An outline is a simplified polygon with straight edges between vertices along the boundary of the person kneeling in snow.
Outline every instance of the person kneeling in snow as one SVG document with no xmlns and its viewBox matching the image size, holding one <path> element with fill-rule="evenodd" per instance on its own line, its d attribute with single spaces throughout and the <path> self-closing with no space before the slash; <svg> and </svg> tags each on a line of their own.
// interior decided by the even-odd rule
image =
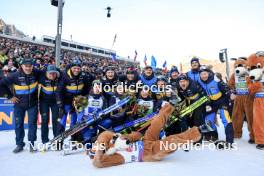
<svg viewBox="0 0 264 176">
<path fill-rule="evenodd" d="M 173 106 L 169 104 L 165 104 L 161 109 L 158 114 L 154 117 L 151 124 L 142 138 L 142 134 L 138 132 L 132 132 L 131 134 L 125 135 L 117 134 L 110 131 L 105 131 L 99 135 L 95 144 L 95 154 L 93 160 L 93 166 L 100 168 L 113 166 L 135 161 L 142 161 L 146 162 L 151 161 L 160 161 L 169 154 L 177 150 L 177 148 L 187 143 L 200 141 L 201 136 L 201 132 L 207 131 L 211 130 L 210 126 L 204 125 L 199 127 L 194 127 L 187 131 L 179 134 L 169 136 L 161 140 L 160 139 L 160 132 L 165 125 L 174 110 Z M 170 148 L 162 147 L 164 144 L 169 146 L 174 143 L 176 147 Z"/>
<path fill-rule="evenodd" d="M 93 86 L 88 97 L 88 103 L 87 105 L 78 115 L 77 121 L 80 122 L 89 117 L 95 115 L 99 112 L 107 107 L 105 98 L 104 97 L 99 87 L 97 86 L 101 83 L 97 80 L 96 80 L 92 82 Z M 95 122 L 91 125 L 83 129 L 81 133 L 82 133 L 83 140 L 82 143 L 85 144 L 89 144 L 87 145 L 88 149 L 90 147 L 94 137 L 96 137 L 97 133 L 112 126 L 112 120 L 107 117 L 102 118 L 102 119 Z"/>
</svg>

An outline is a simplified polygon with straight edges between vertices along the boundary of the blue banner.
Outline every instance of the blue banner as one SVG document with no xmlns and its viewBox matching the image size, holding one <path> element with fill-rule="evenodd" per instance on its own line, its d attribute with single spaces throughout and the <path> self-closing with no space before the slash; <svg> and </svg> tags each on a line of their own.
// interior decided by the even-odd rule
<svg viewBox="0 0 264 176">
<path fill-rule="evenodd" d="M 13 111 L 14 104 L 5 98 L 0 98 L 0 131 L 3 130 L 11 130 L 15 129 L 15 120 L 14 116 Z M 27 124 L 27 116 L 26 114 L 25 121 L 25 127 L 26 129 L 28 125 Z"/>
</svg>

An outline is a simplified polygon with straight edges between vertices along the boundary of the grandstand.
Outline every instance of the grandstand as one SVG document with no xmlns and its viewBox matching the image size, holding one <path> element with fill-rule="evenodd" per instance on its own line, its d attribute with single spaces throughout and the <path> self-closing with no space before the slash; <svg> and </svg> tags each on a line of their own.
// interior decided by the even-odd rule
<svg viewBox="0 0 264 176">
<path fill-rule="evenodd" d="M 67 49 L 79 52 L 85 52 L 83 53 L 89 52 L 87 53 L 91 54 L 104 57 L 113 57 L 111 56 L 117 53 L 113 50 L 106 49 L 89 45 L 85 44 L 82 44 L 74 41 L 62 40 L 61 45 L 63 49 Z M 48 36 L 44 35 L 42 38 L 41 42 L 50 46 L 54 46 L 55 44 L 55 38 L 53 37 Z"/>
<path fill-rule="evenodd" d="M 89 45 L 80 43 L 74 41 L 62 40 L 61 46 L 62 50 L 67 51 L 69 51 L 81 54 L 85 56 L 91 57 L 95 57 L 101 59 L 106 58 L 111 59 L 112 55 L 116 55 L 116 51 L 99 47 Z M 53 37 L 48 36 L 44 35 L 41 40 L 34 40 L 28 37 L 20 37 L 9 35 L 4 34 L 0 34 L 0 38 L 8 39 L 18 41 L 23 43 L 27 43 L 34 44 L 39 46 L 55 48 L 55 38 Z M 124 61 L 131 64 L 135 62 L 131 59 L 129 59 L 119 56 L 115 57 L 120 61 Z"/>
</svg>

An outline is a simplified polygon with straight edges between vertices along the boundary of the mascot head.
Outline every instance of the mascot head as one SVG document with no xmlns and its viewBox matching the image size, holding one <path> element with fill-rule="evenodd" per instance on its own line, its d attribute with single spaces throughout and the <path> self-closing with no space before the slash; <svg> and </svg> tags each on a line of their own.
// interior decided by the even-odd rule
<svg viewBox="0 0 264 176">
<path fill-rule="evenodd" d="M 249 56 L 248 59 L 247 64 L 249 72 L 249 78 L 253 81 L 261 81 L 264 73 L 264 68 L 263 70 L 264 64 L 264 52 L 262 51 L 260 52 L 258 52 Z"/>
<path fill-rule="evenodd" d="M 115 133 L 110 131 L 103 131 L 99 136 L 96 142 L 95 148 L 94 146 L 92 149 L 93 153 L 97 152 L 96 151 L 96 150 L 100 150 L 107 155 L 112 155 L 118 151 L 123 151 L 129 149 L 131 142 L 127 137 L 123 136 L 119 133 Z M 100 148 L 97 147 L 99 146 Z"/>
<path fill-rule="evenodd" d="M 245 57 L 241 57 L 237 58 L 233 58 L 232 60 L 236 61 L 234 63 L 234 71 L 236 76 L 242 77 L 248 74 L 247 67 L 246 62 L 247 64 L 247 58 Z"/>
</svg>

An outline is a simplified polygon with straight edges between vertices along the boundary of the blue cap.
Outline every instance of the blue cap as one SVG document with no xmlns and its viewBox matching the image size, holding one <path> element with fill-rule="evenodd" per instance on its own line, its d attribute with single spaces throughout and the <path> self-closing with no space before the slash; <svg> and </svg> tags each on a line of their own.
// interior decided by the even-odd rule
<svg viewBox="0 0 264 176">
<path fill-rule="evenodd" d="M 80 58 L 74 58 L 71 64 L 71 68 L 72 67 L 76 66 L 81 67 L 81 63 L 82 64 L 80 60 L 78 59 Z"/>
<path fill-rule="evenodd" d="M 48 65 L 47 67 L 47 71 L 46 69 L 47 73 L 57 73 L 59 76 L 59 72 L 55 65 Z"/>
</svg>

